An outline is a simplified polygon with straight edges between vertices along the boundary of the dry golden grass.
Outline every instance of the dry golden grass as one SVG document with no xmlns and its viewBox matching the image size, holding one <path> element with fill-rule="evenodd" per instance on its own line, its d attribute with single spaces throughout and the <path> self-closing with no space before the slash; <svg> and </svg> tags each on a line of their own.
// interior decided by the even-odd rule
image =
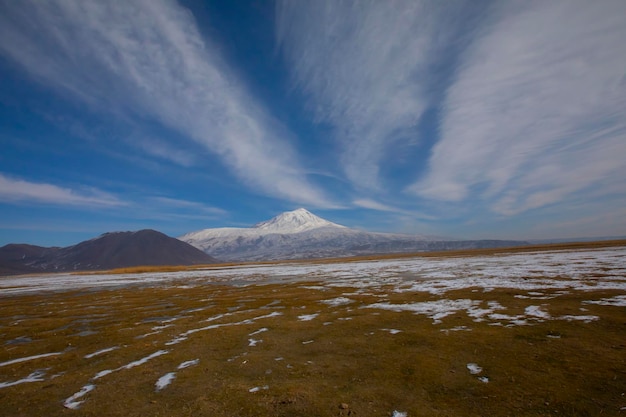
<svg viewBox="0 0 626 417">
<path fill-rule="evenodd" d="M 441 296 L 415 292 L 395 293 L 382 289 L 358 293 L 351 289 L 330 287 L 315 289 L 319 282 L 274 285 L 179 287 L 133 288 L 26 295 L 0 298 L 0 383 L 16 381 L 38 370 L 45 370 L 45 380 L 0 388 L 0 416 L 390 416 L 395 409 L 411 416 L 619 416 L 626 405 L 626 308 L 582 303 L 586 300 L 623 295 L 616 291 L 572 292 L 543 291 L 558 298 L 538 301 L 515 297 L 527 292 L 500 288 L 487 293 L 473 289 L 456 290 Z M 379 302 L 383 298 L 394 304 L 463 299 L 496 301 L 507 308 L 506 315 L 522 314 L 527 306 L 540 304 L 553 317 L 582 314 L 599 316 L 600 320 L 589 322 L 558 320 L 534 321 L 528 326 L 503 327 L 474 321 L 464 311 L 445 317 L 439 325 L 425 315 L 360 307 Z M 64 409 L 63 402 L 89 382 L 95 385 L 78 410 Z M 169 352 L 130 369 L 122 369 L 93 381 L 98 372 L 117 369 L 163 349 Z M 478 363 L 491 382 L 483 383 L 468 371 L 467 363 Z M 170 385 L 156 392 L 154 383 L 169 371 L 178 373 Z M 172 345 L 166 344 L 187 331 L 220 324 L 225 325 L 189 334 L 188 339 Z M 52 352 L 62 354 L 2 366 L 3 362 Z M 348 296 L 354 303 L 332 307 L 319 301 Z M 198 364 L 177 371 L 178 364 L 198 358 Z M 84 356 L 113 346 L 118 349 L 88 358 Z M 299 316 L 319 314 L 310 321 L 301 321 Z M 471 331 L 450 331 L 464 325 Z M 281 316 L 260 318 L 275 311 Z M 250 347 L 250 339 L 263 340 Z M 395 335 L 384 329 L 402 330 Z M 250 335 L 265 327 L 267 331 Z"/>
<path fill-rule="evenodd" d="M 170 265 L 146 265 L 144 266 L 139 266 L 119 268 L 114 269 L 106 271 L 98 271 L 93 274 L 124 274 L 143 273 L 166 272 L 176 272 L 189 270 L 195 268 L 192 266 L 188 266 L 180 265 L 182 266 Z"/>
</svg>

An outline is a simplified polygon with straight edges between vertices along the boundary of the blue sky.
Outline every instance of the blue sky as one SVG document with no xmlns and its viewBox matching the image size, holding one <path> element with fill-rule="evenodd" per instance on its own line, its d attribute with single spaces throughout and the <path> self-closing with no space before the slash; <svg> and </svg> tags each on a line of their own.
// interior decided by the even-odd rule
<svg viewBox="0 0 626 417">
<path fill-rule="evenodd" d="M 18 242 L 66 246 L 108 231 L 153 228 L 173 236 L 208 227 L 247 226 L 302 206 L 331 221 L 366 230 L 442 235 L 463 238 L 539 238 L 626 235 L 626 1 L 527 1 L 255 1 L 73 0 L 0 0 L 0 244 Z"/>
</svg>

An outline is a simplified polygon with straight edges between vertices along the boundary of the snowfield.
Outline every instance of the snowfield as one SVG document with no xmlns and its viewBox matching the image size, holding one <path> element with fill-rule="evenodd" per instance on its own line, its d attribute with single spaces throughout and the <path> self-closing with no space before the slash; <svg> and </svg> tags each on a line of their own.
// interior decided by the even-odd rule
<svg viewBox="0 0 626 417">
<path fill-rule="evenodd" d="M 98 275 L 64 274 L 0 278 L 0 289 L 2 296 L 46 291 L 60 291 L 141 285 L 170 285 L 201 286 L 213 283 L 220 284 L 246 285 L 304 281 L 320 281 L 329 286 L 365 289 L 370 288 L 389 288 L 393 291 L 422 291 L 434 294 L 444 294 L 449 291 L 474 287 L 488 291 L 495 288 L 507 288 L 531 291 L 562 289 L 590 290 L 607 289 L 626 290 L 626 247 L 591 250 L 566 250 L 463 257 L 421 258 L 364 261 L 337 263 L 317 263 L 313 262 L 266 265 L 256 265 L 174 272 L 135 274 Z"/>
</svg>

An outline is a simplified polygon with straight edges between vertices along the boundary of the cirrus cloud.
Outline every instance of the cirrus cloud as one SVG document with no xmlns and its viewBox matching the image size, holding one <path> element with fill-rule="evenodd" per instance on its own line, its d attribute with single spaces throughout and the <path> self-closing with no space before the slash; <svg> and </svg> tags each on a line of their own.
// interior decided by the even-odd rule
<svg viewBox="0 0 626 417">
<path fill-rule="evenodd" d="M 595 193 L 604 189 L 607 195 L 626 192 L 624 181 L 626 177 L 626 50 L 626 28 L 622 20 L 626 9 L 622 1 L 567 1 L 504 3 L 495 5 L 481 32 L 464 52 L 453 83 L 448 87 L 441 120 L 441 138 L 433 148 L 427 175 L 416 182 L 410 189 L 423 198 L 456 202 L 472 199 L 484 200 L 495 213 L 510 215 L 564 201 L 593 187 Z"/>
<path fill-rule="evenodd" d="M 288 63 L 294 86 L 303 92 L 316 121 L 329 124 L 333 128 L 340 152 L 340 162 L 347 177 L 357 188 L 381 190 L 380 164 L 389 162 L 384 156 L 387 149 L 411 137 L 429 103 L 429 86 L 434 54 L 450 33 L 445 30 L 455 19 L 456 13 L 447 13 L 442 4 L 426 1 L 361 2 L 359 1 L 281 1 L 277 2 L 276 25 L 277 41 Z"/>
<path fill-rule="evenodd" d="M 37 203 L 76 206 L 103 206 L 105 207 L 126 205 L 112 194 L 91 188 L 84 190 L 77 190 L 58 186 L 53 184 L 32 182 L 8 177 L 0 173 L 0 198 L 5 202 Z"/>
<path fill-rule="evenodd" d="M 202 37 L 192 14 L 172 0 L 138 0 L 118 2 L 75 0 L 5 2 L 0 19 L 0 51 L 42 83 L 100 111 L 108 112 L 120 121 L 151 120 L 176 131 L 210 149 L 247 186 L 272 196 L 315 206 L 333 206 L 327 196 L 307 179 L 307 175 L 291 143 L 291 135 L 263 109 L 234 75 L 221 55 L 218 47 Z M 168 148 L 162 144 L 153 154 Z"/>
</svg>

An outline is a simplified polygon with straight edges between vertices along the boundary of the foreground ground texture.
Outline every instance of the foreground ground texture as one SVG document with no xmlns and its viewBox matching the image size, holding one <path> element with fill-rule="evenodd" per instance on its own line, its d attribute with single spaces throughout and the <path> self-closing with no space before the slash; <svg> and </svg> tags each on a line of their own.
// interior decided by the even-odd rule
<svg viewBox="0 0 626 417">
<path fill-rule="evenodd" d="M 263 265 L 204 270 L 128 275 L 64 275 L 41 277 L 0 278 L 0 415 L 7 416 L 558 416 L 626 415 L 626 246 L 436 257 L 368 260 L 348 262 Z"/>
</svg>

